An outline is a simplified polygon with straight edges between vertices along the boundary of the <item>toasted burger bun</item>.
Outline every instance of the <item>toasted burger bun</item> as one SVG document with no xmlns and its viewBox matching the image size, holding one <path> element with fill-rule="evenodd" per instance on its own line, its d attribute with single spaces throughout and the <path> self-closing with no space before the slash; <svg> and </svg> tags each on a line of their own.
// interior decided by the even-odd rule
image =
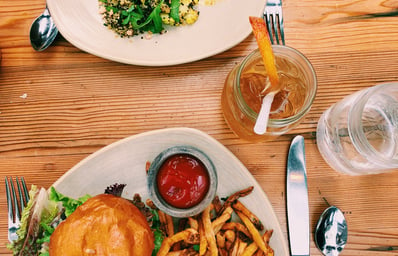
<svg viewBox="0 0 398 256">
<path fill-rule="evenodd" d="M 50 239 L 49 252 L 51 256 L 111 255 L 136 256 L 151 256 L 154 246 L 154 241 L 153 234 L 143 214 L 130 202 L 125 199 L 111 195 L 102 194 L 89 199 L 56 228 Z"/>
</svg>

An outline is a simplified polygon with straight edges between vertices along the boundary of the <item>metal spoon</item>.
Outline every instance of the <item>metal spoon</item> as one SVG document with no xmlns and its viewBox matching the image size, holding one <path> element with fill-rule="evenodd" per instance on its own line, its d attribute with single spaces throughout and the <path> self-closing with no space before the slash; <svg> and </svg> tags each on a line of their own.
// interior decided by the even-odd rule
<svg viewBox="0 0 398 256">
<path fill-rule="evenodd" d="M 31 26 L 30 33 L 30 39 L 32 47 L 37 51 L 42 51 L 46 49 L 54 40 L 58 34 L 58 30 L 55 25 L 47 7 L 47 5 L 44 11 L 38 18 L 36 18 L 33 22 Z"/>
<path fill-rule="evenodd" d="M 338 256 L 343 249 L 347 241 L 347 224 L 344 215 L 341 210 L 334 206 L 331 206 L 324 211 L 320 217 L 316 226 L 314 239 L 317 246 L 320 251 L 326 256 Z"/>
</svg>

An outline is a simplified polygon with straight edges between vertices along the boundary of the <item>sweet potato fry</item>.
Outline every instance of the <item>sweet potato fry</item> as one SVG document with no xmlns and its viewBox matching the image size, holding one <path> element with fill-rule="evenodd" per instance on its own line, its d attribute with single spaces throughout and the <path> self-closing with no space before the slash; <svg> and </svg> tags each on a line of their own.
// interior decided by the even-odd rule
<svg viewBox="0 0 398 256">
<path fill-rule="evenodd" d="M 204 231 L 206 236 L 206 239 L 208 244 L 209 250 L 212 256 L 217 256 L 218 254 L 217 243 L 216 245 L 215 235 L 211 224 L 210 213 L 211 209 L 213 207 L 211 203 L 202 213 L 202 222 L 204 227 Z"/>
<path fill-rule="evenodd" d="M 276 92 L 279 87 L 279 78 L 276 67 L 275 63 L 275 59 L 272 48 L 270 40 L 268 34 L 266 25 L 264 19 L 259 17 L 254 17 L 250 16 L 249 20 L 252 27 L 252 30 L 257 42 L 259 50 L 263 59 L 264 65 L 272 87 Z"/>
<path fill-rule="evenodd" d="M 238 211 L 237 210 L 237 214 L 249 231 L 249 232 L 252 236 L 253 241 L 254 241 L 261 250 L 267 255 L 267 254 L 269 250 L 269 246 L 266 245 L 262 237 L 259 232 L 252 223 L 247 216 L 242 213 Z"/>
<path fill-rule="evenodd" d="M 261 222 L 257 216 L 249 210 L 248 210 L 246 206 L 242 204 L 239 200 L 236 200 L 232 205 L 232 206 L 235 211 L 239 211 L 246 215 L 255 226 L 258 230 L 262 231 L 264 228 L 263 224 Z"/>
<path fill-rule="evenodd" d="M 177 233 L 170 237 L 166 237 L 162 243 L 162 244 L 157 255 L 158 256 L 166 256 L 170 250 L 173 245 L 178 242 L 183 241 L 189 244 L 198 244 L 199 242 L 199 234 L 196 230 L 189 228 L 185 230 Z"/>
</svg>

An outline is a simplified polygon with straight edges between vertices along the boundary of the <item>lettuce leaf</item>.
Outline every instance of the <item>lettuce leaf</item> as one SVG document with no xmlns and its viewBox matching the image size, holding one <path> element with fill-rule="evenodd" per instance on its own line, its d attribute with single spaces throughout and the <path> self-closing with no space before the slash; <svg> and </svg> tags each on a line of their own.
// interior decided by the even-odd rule
<svg viewBox="0 0 398 256">
<path fill-rule="evenodd" d="M 50 200 L 54 201 L 55 202 L 61 202 L 63 206 L 65 209 L 65 213 L 66 217 L 67 217 L 76 210 L 77 207 L 81 205 L 91 197 L 90 195 L 86 195 L 77 199 L 75 199 L 68 197 L 57 191 L 56 191 L 54 187 L 51 187 L 50 190 L 49 196 Z"/>
<path fill-rule="evenodd" d="M 29 201 L 26 207 L 22 213 L 21 222 L 21 226 L 17 231 L 18 239 L 7 246 L 11 251 L 12 249 L 14 255 L 38 255 L 42 247 L 41 243 L 36 242 L 43 238 L 43 231 L 42 224 L 49 225 L 61 210 L 62 206 L 55 202 L 49 200 L 47 191 L 43 188 L 39 190 L 36 185 L 32 185 L 29 195 Z"/>
<path fill-rule="evenodd" d="M 37 255 L 44 256 L 48 255 L 48 246 L 51 234 L 52 234 L 56 226 L 74 211 L 79 206 L 92 196 L 87 195 L 76 200 L 63 195 L 51 187 L 49 193 L 43 188 L 39 189 L 33 184 L 29 193 L 29 201 L 21 215 L 21 226 L 17 231 L 18 239 L 7 245 L 8 249 L 12 250 L 13 255 Z"/>
</svg>

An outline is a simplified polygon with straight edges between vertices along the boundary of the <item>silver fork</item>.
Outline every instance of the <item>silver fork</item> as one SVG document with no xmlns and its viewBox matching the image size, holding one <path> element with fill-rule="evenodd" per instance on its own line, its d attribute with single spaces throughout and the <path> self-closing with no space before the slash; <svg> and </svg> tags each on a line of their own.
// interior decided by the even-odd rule
<svg viewBox="0 0 398 256">
<path fill-rule="evenodd" d="M 267 0 L 263 15 L 265 21 L 267 25 L 269 35 L 272 45 L 276 40 L 276 44 L 281 44 L 285 45 L 284 30 L 283 20 L 282 7 L 282 0 Z"/>
<path fill-rule="evenodd" d="M 8 178 L 6 176 L 5 180 L 6 192 L 8 212 L 8 238 L 11 243 L 13 241 L 19 238 L 16 232 L 20 226 L 21 214 L 26 205 L 29 200 L 29 194 L 24 178 L 21 176 L 19 180 L 16 176 L 15 182 L 17 189 L 15 189 L 14 182 L 12 177 Z M 16 193 L 18 189 L 18 194 Z"/>
</svg>

